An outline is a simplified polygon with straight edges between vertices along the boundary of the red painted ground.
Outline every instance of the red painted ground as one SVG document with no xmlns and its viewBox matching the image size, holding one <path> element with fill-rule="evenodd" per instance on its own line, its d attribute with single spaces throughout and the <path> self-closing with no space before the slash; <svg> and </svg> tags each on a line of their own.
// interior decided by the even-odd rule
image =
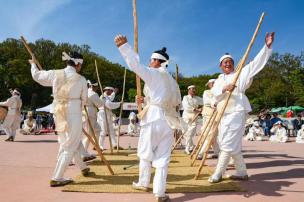
<svg viewBox="0 0 304 202">
<path fill-rule="evenodd" d="M 13 143 L 3 141 L 7 136 L 0 136 L 0 201 L 4 202 L 19 201 L 28 201 L 32 202 L 39 201 L 54 201 L 58 202 L 63 201 L 119 201 L 154 201 L 152 194 L 118 194 L 86 193 L 69 193 L 61 192 L 61 188 L 50 188 L 48 182 L 55 165 L 58 146 L 55 135 L 26 136 L 18 135 Z M 244 142 L 244 148 L 245 158 L 250 176 L 250 181 L 241 184 L 249 191 L 240 193 L 234 192 L 192 194 L 188 193 L 170 194 L 172 201 L 206 201 L 210 202 L 214 201 L 227 202 L 231 201 L 235 202 L 248 201 L 268 201 L 285 202 L 304 201 L 304 144 L 297 144 L 293 142 L 284 144 L 275 144 L 267 142 Z M 123 147 L 127 147 L 129 143 L 135 147 L 137 143 L 137 137 L 122 137 L 121 141 Z M 74 167 L 70 167 L 66 173 L 66 177 L 73 177 L 80 172 Z M 208 161 L 208 164 L 215 165 L 215 161 Z"/>
</svg>

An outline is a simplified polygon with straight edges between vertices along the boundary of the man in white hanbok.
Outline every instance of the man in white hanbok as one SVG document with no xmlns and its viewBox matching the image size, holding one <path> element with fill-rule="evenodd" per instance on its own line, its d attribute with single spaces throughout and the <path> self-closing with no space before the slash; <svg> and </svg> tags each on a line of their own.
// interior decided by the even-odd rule
<svg viewBox="0 0 304 202">
<path fill-rule="evenodd" d="M 0 105 L 3 106 L 8 107 L 8 112 L 2 125 L 2 127 L 4 131 L 8 137 L 5 141 L 9 141 L 13 142 L 15 138 L 17 129 L 21 128 L 20 127 L 21 117 L 21 111 L 22 101 L 20 97 L 21 95 L 20 91 L 17 89 L 12 90 L 14 91 L 10 91 L 12 95 L 10 98 L 3 102 L 0 102 Z"/>
<path fill-rule="evenodd" d="M 36 121 L 33 117 L 33 115 L 32 111 L 29 111 L 27 114 L 27 119 L 24 120 L 24 125 L 23 123 L 22 130 L 20 132 L 25 135 L 35 134 L 36 126 Z"/>
<path fill-rule="evenodd" d="M 271 129 L 270 132 L 273 134 L 269 139 L 270 142 L 273 142 L 286 143 L 288 140 L 287 130 L 284 128 L 281 121 L 277 121 Z"/>
<path fill-rule="evenodd" d="M 304 143 L 304 125 L 302 125 L 300 130 L 298 130 L 296 139 L 296 143 Z"/>
<path fill-rule="evenodd" d="M 136 73 L 145 83 L 145 96 L 149 97 L 149 101 L 142 111 L 138 116 L 141 120 L 141 128 L 137 154 L 140 160 L 139 167 L 139 180 L 137 183 L 133 182 L 133 188 L 147 190 L 150 183 L 151 169 L 151 165 L 156 168 L 153 184 L 153 192 L 158 202 L 159 201 L 170 201 L 169 197 L 165 195 L 167 174 L 168 170 L 168 165 L 170 161 L 171 148 L 173 141 L 173 134 L 175 128 L 181 129 L 179 117 L 177 112 L 177 108 L 181 103 L 181 97 L 179 88 L 176 82 L 169 73 L 166 67 L 168 63 L 169 57 L 164 47 L 162 50 L 156 51 L 152 54 L 149 67 L 146 67 L 140 63 L 138 54 L 135 52 L 127 42 L 127 38 L 123 36 L 119 35 L 115 37 L 115 42 L 130 69 Z M 138 100 L 143 101 L 140 97 Z"/>
<path fill-rule="evenodd" d="M 111 140 L 113 148 L 117 150 L 117 145 L 116 134 L 114 129 L 113 118 L 113 114 L 112 110 L 115 109 L 119 108 L 121 104 L 120 102 L 113 102 L 116 92 L 115 94 L 115 89 L 112 87 L 106 87 L 105 86 L 103 96 L 102 94 L 101 99 L 104 99 L 105 104 L 100 107 L 99 108 L 98 116 L 97 121 L 101 128 L 99 140 L 99 145 L 102 149 L 106 148 L 104 146 L 106 135 L 110 135 Z M 105 105 L 107 110 L 105 114 L 105 112 Z M 119 149 L 121 150 L 124 148 L 120 147 Z M 107 116 L 107 122 L 106 119 L 106 114 Z"/>
<path fill-rule="evenodd" d="M 263 69 L 272 53 L 271 45 L 272 45 L 274 37 L 274 33 L 268 34 L 267 32 L 265 39 L 265 44 L 253 61 L 252 61 L 243 68 L 241 73 L 235 86 L 232 83 L 236 74 L 234 70 L 234 61 L 231 55 L 226 54 L 220 58 L 220 66 L 223 72 L 215 82 L 213 87 L 211 90 L 216 100 L 218 111 L 222 108 L 225 101 L 225 99 L 229 92 L 233 92 L 228 105 L 220 122 L 218 136 L 218 141 L 220 149 L 220 154 L 214 174 L 207 180 L 211 183 L 216 183 L 221 181 L 231 156 L 234 161 L 236 171 L 235 175 L 230 176 L 230 179 L 239 180 L 248 180 L 248 176 L 246 166 L 241 152 L 242 146 L 242 139 L 245 129 L 245 122 L 246 114 L 251 111 L 251 106 L 245 94 L 246 89 L 250 86 L 254 76 Z"/>
<path fill-rule="evenodd" d="M 93 132 L 89 124 L 88 118 L 89 117 L 90 122 L 95 134 L 97 139 L 99 138 L 99 135 L 101 131 L 100 125 L 97 122 L 97 110 L 104 105 L 104 100 L 100 99 L 98 94 L 97 93 L 98 87 L 98 83 L 94 82 L 92 84 L 92 82 L 88 80 L 88 87 L 89 85 L 88 94 L 88 101 L 86 107 L 87 107 L 88 117 L 85 115 L 84 128 L 91 136 Z M 87 137 L 85 136 L 82 141 L 84 147 L 81 149 L 81 153 L 82 157 L 85 162 L 96 158 L 96 156 L 88 152 L 89 141 Z"/>
<path fill-rule="evenodd" d="M 58 155 L 57 164 L 50 183 L 50 187 L 63 186 L 72 182 L 72 180 L 70 179 L 63 178 L 64 173 L 73 158 L 77 167 L 79 167 L 83 176 L 87 176 L 90 174 L 89 169 L 86 164 L 82 160 L 80 152 L 82 133 L 82 109 L 87 102 L 88 91 L 86 79 L 78 73 L 81 69 L 83 61 L 82 55 L 76 52 L 73 52 L 69 55 L 63 51 L 62 59 L 67 61 L 67 67 L 59 70 L 51 70 L 47 71 L 38 69 L 33 59 L 29 61 L 31 65 L 31 73 L 34 80 L 44 86 L 52 87 L 54 102 L 53 100 L 56 129 L 58 133 L 58 141 L 60 145 Z"/>
<path fill-rule="evenodd" d="M 129 118 L 128 130 L 127 134 L 131 136 L 138 136 L 139 134 L 139 130 L 140 132 L 138 124 L 136 123 L 137 117 L 136 119 L 136 114 L 133 112 L 132 111 L 129 115 L 128 120 Z"/>
<path fill-rule="evenodd" d="M 214 97 L 211 91 L 212 88 L 216 79 L 211 79 L 207 82 L 206 87 L 207 85 L 209 89 L 204 91 L 203 96 L 203 104 L 204 104 L 202 113 L 203 117 L 203 126 L 202 128 L 206 127 L 206 125 L 209 120 L 216 109 L 216 102 Z M 207 158 L 217 158 L 219 154 L 219 146 L 217 142 L 217 137 L 215 137 L 212 141 L 211 139 L 212 143 L 211 146 L 213 150 L 213 154 L 209 154 L 208 153 Z M 203 156 L 204 153 L 207 152 L 207 142 L 210 140 L 206 139 L 201 149 L 197 158 L 198 160 L 202 160 Z"/>
<path fill-rule="evenodd" d="M 265 138 L 264 132 L 262 127 L 259 125 L 259 121 L 254 121 L 248 132 L 248 133 L 244 138 L 244 140 L 251 141 L 263 141 Z"/>
<path fill-rule="evenodd" d="M 195 136 L 197 129 L 198 123 L 198 119 L 194 120 L 196 116 L 202 112 L 203 100 L 200 96 L 196 96 L 196 87 L 193 85 L 190 86 L 188 86 L 188 95 L 184 96 L 182 102 L 183 109 L 184 109 L 182 117 L 185 123 L 187 123 L 187 129 L 184 136 L 185 138 L 185 153 L 189 155 L 192 151 L 194 147 L 193 138 Z"/>
</svg>

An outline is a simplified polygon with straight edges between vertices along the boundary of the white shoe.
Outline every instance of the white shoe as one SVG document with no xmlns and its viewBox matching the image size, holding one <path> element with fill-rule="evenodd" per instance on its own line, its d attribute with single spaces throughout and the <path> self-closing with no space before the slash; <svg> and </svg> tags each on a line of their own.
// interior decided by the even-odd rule
<svg viewBox="0 0 304 202">
<path fill-rule="evenodd" d="M 222 177 L 218 178 L 213 178 L 213 176 L 212 176 L 208 178 L 208 182 L 214 184 L 214 183 L 218 183 L 222 181 Z"/>
<path fill-rule="evenodd" d="M 142 186 L 135 182 L 132 183 L 132 188 L 136 190 L 144 191 L 147 192 L 148 191 L 148 187 Z"/>
<path fill-rule="evenodd" d="M 164 195 L 166 196 L 158 197 L 156 195 L 156 201 L 159 202 L 170 202 L 171 201 L 168 195 Z"/>
</svg>

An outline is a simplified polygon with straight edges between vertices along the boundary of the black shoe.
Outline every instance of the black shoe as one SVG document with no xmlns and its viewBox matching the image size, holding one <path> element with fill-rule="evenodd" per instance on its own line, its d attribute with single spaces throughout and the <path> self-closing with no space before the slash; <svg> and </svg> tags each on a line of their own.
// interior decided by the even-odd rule
<svg viewBox="0 0 304 202">
<path fill-rule="evenodd" d="M 119 150 L 123 150 L 125 149 L 119 146 L 118 148 Z M 116 150 L 117 150 L 117 146 L 114 146 L 113 149 Z"/>
<path fill-rule="evenodd" d="M 51 187 L 55 187 L 64 186 L 73 182 L 73 180 L 69 179 L 63 179 L 65 180 L 60 181 L 62 180 L 58 181 L 56 180 L 50 180 L 50 185 Z"/>
<path fill-rule="evenodd" d="M 228 176 L 228 179 L 240 181 L 248 181 L 249 180 L 249 176 L 248 175 L 240 176 L 234 175 L 230 175 L 232 176 Z"/>
<path fill-rule="evenodd" d="M 89 175 L 93 175 L 96 173 L 94 172 L 90 172 L 90 168 L 86 167 L 88 168 L 84 168 L 86 169 L 81 170 L 81 172 L 84 177 L 88 177 Z"/>
<path fill-rule="evenodd" d="M 14 141 L 14 137 L 10 136 L 9 138 L 4 141 L 9 141 L 13 142 Z"/>
</svg>

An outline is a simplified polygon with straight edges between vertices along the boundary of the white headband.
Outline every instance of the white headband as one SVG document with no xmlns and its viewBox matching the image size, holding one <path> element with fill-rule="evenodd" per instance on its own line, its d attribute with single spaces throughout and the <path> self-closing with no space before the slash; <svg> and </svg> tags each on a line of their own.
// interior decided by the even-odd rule
<svg viewBox="0 0 304 202">
<path fill-rule="evenodd" d="M 114 91 L 114 88 L 112 87 L 105 87 L 104 90 L 110 90 Z"/>
<path fill-rule="evenodd" d="M 21 93 L 19 91 L 15 90 L 13 90 L 13 93 L 17 93 L 15 94 L 21 95 Z"/>
<path fill-rule="evenodd" d="M 79 64 L 83 64 L 83 59 L 77 58 L 73 58 L 69 56 L 66 52 L 62 52 L 62 60 L 64 61 L 68 60 L 72 60 L 76 65 Z"/>
<path fill-rule="evenodd" d="M 230 59 L 234 60 L 232 56 L 228 54 L 223 55 L 220 59 L 220 64 L 224 59 L 228 58 L 232 58 Z"/>
<path fill-rule="evenodd" d="M 196 88 L 196 86 L 195 85 L 191 85 L 187 87 L 188 90 L 192 88 Z"/>
<path fill-rule="evenodd" d="M 162 63 L 161 64 L 162 67 L 166 67 L 169 63 L 169 61 L 162 55 L 158 53 L 152 53 L 151 58 L 152 59 L 157 59 L 166 61 Z"/>
<path fill-rule="evenodd" d="M 208 80 L 208 82 L 204 85 L 207 86 L 208 86 L 209 83 L 211 83 L 215 82 L 216 79 L 212 79 Z"/>
<path fill-rule="evenodd" d="M 90 86 L 98 86 L 98 83 L 91 83 L 90 79 L 89 81 L 88 79 L 87 82 L 89 85 Z"/>
</svg>

